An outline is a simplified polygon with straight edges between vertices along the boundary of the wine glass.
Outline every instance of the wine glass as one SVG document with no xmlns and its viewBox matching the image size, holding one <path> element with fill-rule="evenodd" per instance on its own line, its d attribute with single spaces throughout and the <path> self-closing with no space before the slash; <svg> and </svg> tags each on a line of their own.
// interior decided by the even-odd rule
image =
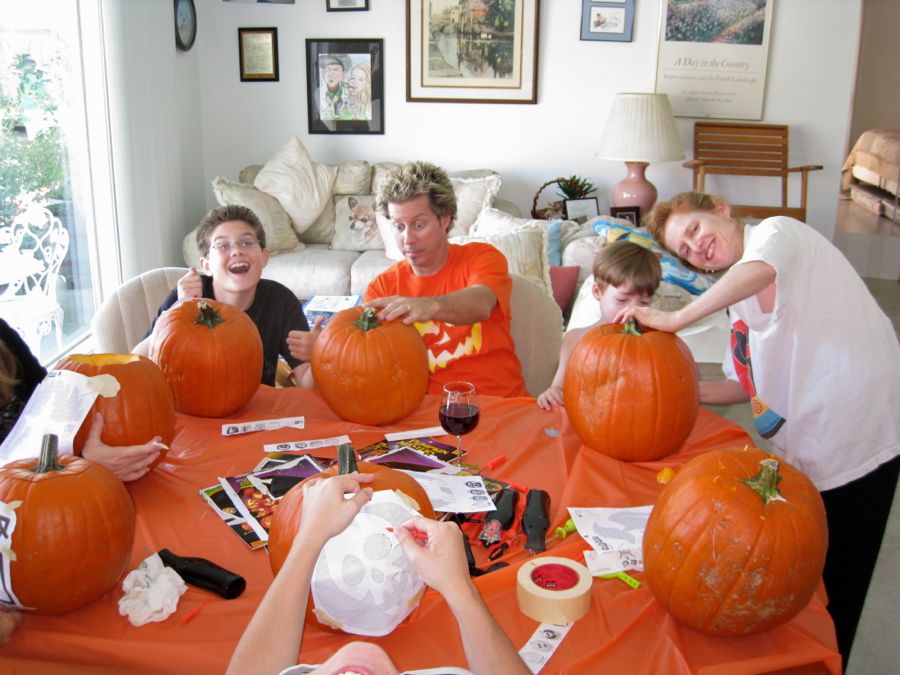
<svg viewBox="0 0 900 675">
<path fill-rule="evenodd" d="M 447 433 L 456 436 L 457 443 L 455 464 L 458 464 L 463 453 L 462 444 L 462 435 L 470 432 L 476 427 L 479 421 L 479 407 L 475 385 L 464 381 L 448 382 L 443 388 L 442 402 L 439 413 L 440 424 Z"/>
</svg>

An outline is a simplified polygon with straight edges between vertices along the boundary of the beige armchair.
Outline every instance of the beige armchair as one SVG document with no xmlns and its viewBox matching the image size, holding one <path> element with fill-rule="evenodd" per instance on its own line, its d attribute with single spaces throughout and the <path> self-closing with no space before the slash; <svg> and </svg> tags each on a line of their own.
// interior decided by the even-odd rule
<svg viewBox="0 0 900 675">
<path fill-rule="evenodd" d="M 188 272 L 187 268 L 177 267 L 152 269 L 126 282 L 104 301 L 95 314 L 92 323 L 95 351 L 111 353 L 128 353 L 144 336 L 149 329 L 162 301 L 175 286 L 177 280 Z"/>
</svg>

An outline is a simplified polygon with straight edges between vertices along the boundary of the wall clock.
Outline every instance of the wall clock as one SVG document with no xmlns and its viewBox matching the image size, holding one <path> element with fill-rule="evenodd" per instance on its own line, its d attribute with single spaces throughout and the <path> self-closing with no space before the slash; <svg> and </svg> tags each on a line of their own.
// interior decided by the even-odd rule
<svg viewBox="0 0 900 675">
<path fill-rule="evenodd" d="M 190 50 L 194 43 L 197 30 L 197 23 L 196 12 L 193 0 L 174 0 L 175 32 L 176 45 L 179 50 L 184 51 Z"/>
</svg>

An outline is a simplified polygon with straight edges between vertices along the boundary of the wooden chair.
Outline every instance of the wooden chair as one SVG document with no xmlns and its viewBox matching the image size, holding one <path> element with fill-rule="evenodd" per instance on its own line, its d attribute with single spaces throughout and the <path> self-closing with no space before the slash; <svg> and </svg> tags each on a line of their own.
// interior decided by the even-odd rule
<svg viewBox="0 0 900 675">
<path fill-rule="evenodd" d="M 824 168 L 819 165 L 788 167 L 788 125 L 732 123 L 721 123 L 697 121 L 694 128 L 693 159 L 683 164 L 693 170 L 693 191 L 705 192 L 705 178 L 709 175 L 769 176 L 781 178 L 781 206 L 747 205 L 732 205 L 732 213 L 738 217 L 764 218 L 776 215 L 786 215 L 805 222 L 806 215 L 808 172 Z M 800 207 L 788 207 L 788 178 L 790 173 L 801 172 Z"/>
</svg>

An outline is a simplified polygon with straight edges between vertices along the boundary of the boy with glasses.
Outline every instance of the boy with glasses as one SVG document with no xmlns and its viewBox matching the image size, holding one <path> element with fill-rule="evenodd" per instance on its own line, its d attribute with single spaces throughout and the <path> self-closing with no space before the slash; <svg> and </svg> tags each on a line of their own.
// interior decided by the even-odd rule
<svg viewBox="0 0 900 675">
<path fill-rule="evenodd" d="M 278 358 L 280 354 L 293 371 L 297 382 L 301 382 L 308 365 L 291 355 L 286 342 L 289 331 L 308 331 L 309 327 L 298 300 L 290 290 L 276 281 L 261 278 L 261 273 L 268 261 L 265 233 L 257 216 L 248 208 L 236 205 L 227 205 L 213 209 L 202 220 L 196 235 L 199 250 L 206 253 L 200 260 L 200 272 L 193 268 L 177 282 L 177 287 L 170 292 L 161 305 L 157 317 L 183 299 L 206 298 L 226 303 L 244 311 L 253 320 L 259 331 L 264 348 L 264 361 L 261 383 L 274 386 Z M 148 355 L 155 321 L 147 335 L 134 349 L 134 353 Z"/>
</svg>

